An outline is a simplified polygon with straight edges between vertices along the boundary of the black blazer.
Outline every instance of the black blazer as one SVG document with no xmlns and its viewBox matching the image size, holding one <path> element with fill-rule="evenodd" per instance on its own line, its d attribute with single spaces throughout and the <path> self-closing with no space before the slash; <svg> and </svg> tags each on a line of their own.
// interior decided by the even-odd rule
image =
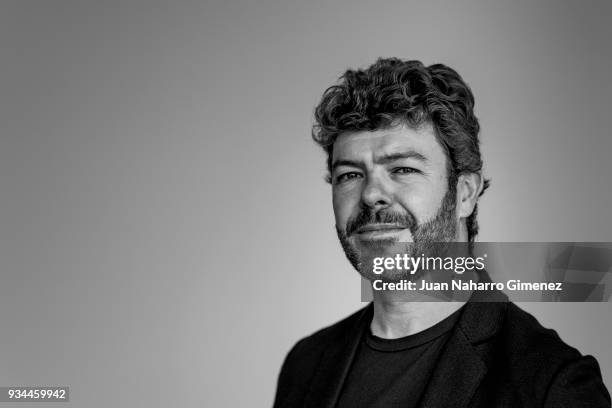
<svg viewBox="0 0 612 408">
<path fill-rule="evenodd" d="M 602 381 L 598 362 L 591 356 L 583 356 L 575 349 L 564 343 L 553 330 L 543 328 L 534 317 L 509 302 L 483 303 L 469 302 L 452 332 L 418 406 L 427 408 L 478 407 L 610 407 L 610 397 Z M 280 373 L 274 407 L 293 407 L 332 408 L 336 404 L 363 331 L 369 326 L 374 311 L 371 304 L 339 322 L 299 341 L 287 355 Z"/>
</svg>

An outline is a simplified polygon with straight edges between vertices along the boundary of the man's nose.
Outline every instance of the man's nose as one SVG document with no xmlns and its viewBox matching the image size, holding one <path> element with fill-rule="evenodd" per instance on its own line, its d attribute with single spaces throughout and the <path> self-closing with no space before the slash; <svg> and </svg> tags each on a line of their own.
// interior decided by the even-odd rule
<svg viewBox="0 0 612 408">
<path fill-rule="evenodd" d="M 389 189 L 379 177 L 368 177 L 363 189 L 361 198 L 364 205 L 373 209 L 377 210 L 385 208 L 391 205 L 391 195 Z"/>
</svg>

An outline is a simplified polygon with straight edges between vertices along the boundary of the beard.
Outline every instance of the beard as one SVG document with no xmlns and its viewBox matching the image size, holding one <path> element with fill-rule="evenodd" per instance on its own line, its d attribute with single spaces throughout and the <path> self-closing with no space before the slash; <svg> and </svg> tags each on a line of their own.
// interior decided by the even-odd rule
<svg viewBox="0 0 612 408">
<path fill-rule="evenodd" d="M 381 278 L 372 272 L 373 258 L 378 257 L 393 257 L 397 254 L 405 254 L 410 257 L 427 256 L 442 256 L 456 239 L 457 226 L 456 211 L 456 188 L 455 183 L 449 183 L 449 187 L 435 216 L 422 224 L 418 224 L 413 214 L 409 210 L 404 214 L 387 210 L 374 211 L 372 208 L 363 206 L 356 217 L 347 220 L 346 230 L 341 230 L 336 224 L 336 231 L 342 247 L 350 263 L 363 277 L 369 280 Z M 360 248 L 349 238 L 357 231 L 364 226 L 375 223 L 386 223 L 400 225 L 408 229 L 412 233 L 413 242 L 400 242 L 393 238 L 362 242 Z M 403 279 L 416 280 L 422 276 L 422 270 L 411 275 L 410 271 L 393 269 L 395 270 L 385 271 L 385 280 L 394 281 Z"/>
</svg>

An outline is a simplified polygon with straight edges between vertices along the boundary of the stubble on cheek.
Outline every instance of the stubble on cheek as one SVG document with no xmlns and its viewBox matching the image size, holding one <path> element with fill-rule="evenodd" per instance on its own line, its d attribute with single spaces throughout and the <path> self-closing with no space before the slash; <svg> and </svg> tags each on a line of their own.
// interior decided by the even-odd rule
<svg viewBox="0 0 612 408">
<path fill-rule="evenodd" d="M 336 231 L 342 247 L 347 258 L 353 267 L 364 278 L 371 281 L 383 278 L 387 280 L 412 279 L 411 273 L 405 271 L 391 270 L 385 271 L 382 275 L 374 273 L 375 258 L 385 258 L 390 257 L 394 258 L 398 254 L 403 254 L 410 250 L 413 244 L 410 242 L 404 242 L 393 238 L 365 241 L 361 241 L 354 235 L 350 237 L 344 231 L 336 227 Z"/>
</svg>

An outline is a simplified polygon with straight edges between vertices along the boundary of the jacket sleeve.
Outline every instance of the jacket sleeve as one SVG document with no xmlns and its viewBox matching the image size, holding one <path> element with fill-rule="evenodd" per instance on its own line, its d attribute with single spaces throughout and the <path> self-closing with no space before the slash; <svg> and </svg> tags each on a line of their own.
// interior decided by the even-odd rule
<svg viewBox="0 0 612 408">
<path fill-rule="evenodd" d="M 579 408 L 583 407 L 596 408 L 610 408 L 611 404 L 610 396 L 602 380 L 601 373 L 597 361 L 591 356 L 583 356 L 563 365 L 558 371 L 554 377 L 548 390 L 544 406 L 547 408 L 568 407 Z"/>
</svg>

